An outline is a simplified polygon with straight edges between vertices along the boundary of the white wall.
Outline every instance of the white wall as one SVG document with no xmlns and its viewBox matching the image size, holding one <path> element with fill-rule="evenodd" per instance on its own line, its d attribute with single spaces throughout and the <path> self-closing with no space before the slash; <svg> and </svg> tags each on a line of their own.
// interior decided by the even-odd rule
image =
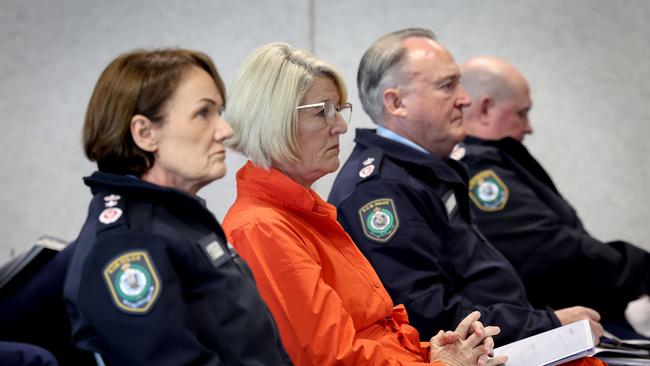
<svg viewBox="0 0 650 366">
<path fill-rule="evenodd" d="M 356 90 L 356 68 L 363 51 L 381 34 L 404 27 L 419 26 L 432 29 L 460 62 L 479 54 L 497 55 L 516 64 L 529 79 L 535 104 L 531 116 L 536 133 L 525 142 L 553 176 L 562 193 L 576 206 L 590 232 L 604 240 L 624 238 L 650 249 L 650 227 L 644 220 L 650 217 L 650 202 L 647 191 L 650 145 L 644 142 L 650 135 L 650 110 L 645 106 L 650 98 L 650 28 L 645 23 L 650 17 L 650 2 L 642 0 L 540 0 L 462 1 L 314 0 L 314 21 L 309 21 L 309 2 L 297 0 L 267 1 L 179 1 L 0 0 L 0 165 L 2 188 L 0 192 L 0 261 L 25 248 L 42 233 L 73 240 L 84 219 L 90 195 L 80 178 L 94 171 L 94 165 L 86 161 L 81 150 L 80 133 L 85 108 L 99 73 L 118 54 L 137 47 L 179 46 L 203 50 L 213 57 L 228 87 L 240 62 L 256 47 L 271 41 L 284 41 L 305 49 L 312 46 L 318 55 L 338 66 L 346 77 L 355 109 L 352 128 L 371 126 L 358 101 Z M 228 158 L 229 175 L 200 192 L 217 216 L 221 218 L 235 197 L 234 173 L 245 160 L 231 152 Z M 353 130 L 342 139 L 342 159 L 346 158 L 353 146 Z M 316 190 L 326 197 L 333 180 L 334 174 L 316 183 Z M 314 43 L 310 46 L 309 27 L 315 32 Z"/>
</svg>

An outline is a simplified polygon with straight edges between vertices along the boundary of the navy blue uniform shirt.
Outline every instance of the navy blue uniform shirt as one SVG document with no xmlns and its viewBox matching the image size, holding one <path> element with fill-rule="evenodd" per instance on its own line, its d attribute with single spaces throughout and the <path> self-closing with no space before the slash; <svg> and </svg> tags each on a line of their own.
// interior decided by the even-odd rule
<svg viewBox="0 0 650 366">
<path fill-rule="evenodd" d="M 471 176 L 470 187 L 472 202 L 471 206 L 477 225 L 498 250 L 508 258 L 520 275 L 526 286 L 530 300 L 535 306 L 549 306 L 557 308 L 578 304 L 590 307 L 600 312 L 604 320 L 622 318 L 628 302 L 650 292 L 650 253 L 623 241 L 604 243 L 592 237 L 585 229 L 574 209 L 560 194 L 547 173 L 522 144 L 511 138 L 495 141 L 486 141 L 468 136 L 458 147 L 464 151 L 461 161 L 467 165 Z M 493 188 L 493 195 L 488 195 L 489 185 Z"/>
<path fill-rule="evenodd" d="M 394 301 L 406 305 L 411 323 L 420 331 L 423 340 L 427 340 L 440 329 L 451 330 L 471 311 L 478 310 L 482 313 L 481 321 L 485 324 L 501 326 L 501 334 L 494 338 L 501 345 L 559 326 L 559 321 L 551 309 L 534 309 L 527 300 L 523 284 L 512 267 L 502 255 L 487 242 L 471 223 L 465 170 L 459 163 L 450 159 L 444 160 L 375 134 L 373 130 L 357 129 L 356 134 L 356 147 L 338 175 L 328 200 L 337 207 L 339 221 L 372 264 Z"/>
<path fill-rule="evenodd" d="M 223 231 L 215 218 L 198 199 L 183 192 L 150 184 L 133 177 L 97 172 L 84 180 L 94 195 L 86 222 L 76 242 L 77 246 L 67 274 L 64 290 L 66 305 L 71 321 L 74 341 L 79 348 L 99 353 L 113 365 L 290 365 L 273 319 L 257 290 L 250 269 L 227 243 Z"/>
</svg>

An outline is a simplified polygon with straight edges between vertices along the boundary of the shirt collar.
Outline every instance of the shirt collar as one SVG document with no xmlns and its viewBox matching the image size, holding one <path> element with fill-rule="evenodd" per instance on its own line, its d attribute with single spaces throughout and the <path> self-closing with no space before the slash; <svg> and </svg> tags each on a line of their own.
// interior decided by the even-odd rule
<svg viewBox="0 0 650 366">
<path fill-rule="evenodd" d="M 416 149 L 404 148 L 405 145 L 393 140 L 379 135 L 375 130 L 367 129 L 356 129 L 355 142 L 366 148 L 375 147 L 381 149 L 385 156 L 410 164 L 415 164 L 428 169 L 432 169 L 434 174 L 439 178 L 454 183 L 465 183 L 467 174 L 465 169 L 462 164 L 448 157 L 442 158 L 430 153 L 423 153 Z"/>
<path fill-rule="evenodd" d="M 427 154 L 430 154 L 426 149 L 406 138 L 398 134 L 391 130 L 377 124 L 376 134 L 383 137 L 400 143 Z"/>
<path fill-rule="evenodd" d="M 314 212 L 322 214 L 336 220 L 336 211 L 335 207 L 325 201 L 314 191 L 299 184 L 275 168 L 271 168 L 267 170 L 254 165 L 250 160 L 237 172 L 236 178 L 237 182 L 238 194 L 243 194 L 276 202 L 281 205 L 296 210 L 306 212 Z"/>
</svg>

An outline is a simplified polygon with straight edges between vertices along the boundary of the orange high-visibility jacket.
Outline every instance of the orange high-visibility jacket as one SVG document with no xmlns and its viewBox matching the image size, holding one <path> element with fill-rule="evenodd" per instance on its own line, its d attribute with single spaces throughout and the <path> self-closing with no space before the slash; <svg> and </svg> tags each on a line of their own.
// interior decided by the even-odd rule
<svg viewBox="0 0 650 366">
<path fill-rule="evenodd" d="M 421 343 L 416 329 L 409 325 L 405 309 L 401 305 L 394 307 L 391 299 L 371 266 L 336 220 L 336 209 L 318 196 L 315 192 L 300 185 L 275 169 L 266 171 L 248 162 L 237 174 L 237 199 L 226 215 L 223 225 L 229 239 L 251 268 L 262 296 L 268 305 L 279 327 L 281 338 L 291 358 L 296 365 L 428 365 L 428 343 Z"/>
</svg>

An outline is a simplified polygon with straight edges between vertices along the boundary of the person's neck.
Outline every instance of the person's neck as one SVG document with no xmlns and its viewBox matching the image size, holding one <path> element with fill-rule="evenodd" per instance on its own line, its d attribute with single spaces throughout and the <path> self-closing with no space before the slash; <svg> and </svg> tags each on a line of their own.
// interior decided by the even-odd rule
<svg viewBox="0 0 650 366">
<path fill-rule="evenodd" d="M 313 184 L 316 180 L 307 179 L 297 172 L 293 165 L 274 162 L 272 168 L 276 169 L 283 174 L 295 182 L 299 184 L 308 189 L 310 189 Z"/>
<path fill-rule="evenodd" d="M 185 192 L 193 196 L 195 196 L 200 188 L 200 186 L 198 186 L 192 182 L 182 181 L 176 176 L 159 168 L 156 164 L 152 167 L 141 176 L 140 179 L 146 182 L 169 188 L 174 188 Z"/>
<path fill-rule="evenodd" d="M 482 140 L 491 140 L 491 139 L 486 137 L 486 136 L 480 134 L 467 132 L 466 135 L 466 137 L 474 138 Z"/>
<path fill-rule="evenodd" d="M 480 122 L 473 120 L 464 120 L 463 123 L 467 137 L 471 137 L 479 139 L 489 141 L 498 140 L 501 138 L 497 138 L 492 131 L 479 124 Z"/>
</svg>

